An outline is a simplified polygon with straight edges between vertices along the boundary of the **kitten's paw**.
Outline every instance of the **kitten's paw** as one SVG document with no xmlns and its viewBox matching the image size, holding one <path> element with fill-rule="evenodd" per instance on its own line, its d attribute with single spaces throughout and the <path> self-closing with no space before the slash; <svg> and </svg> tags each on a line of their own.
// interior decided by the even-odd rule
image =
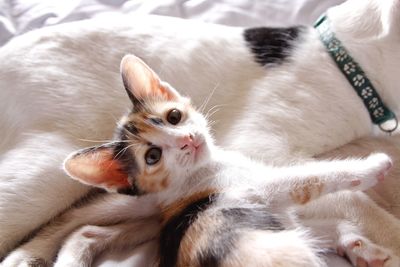
<svg viewBox="0 0 400 267">
<path fill-rule="evenodd" d="M 29 251 L 25 251 L 22 249 L 17 249 L 9 254 L 3 261 L 0 266 L 3 267 L 47 267 L 52 266 L 51 261 L 44 259 L 40 257 L 33 256 Z"/>
<path fill-rule="evenodd" d="M 337 249 L 339 255 L 344 256 L 346 255 L 352 264 L 357 267 L 396 267 L 400 266 L 400 259 L 390 250 L 377 245 L 373 243 L 367 239 L 359 236 L 353 236 L 344 240 L 339 245 Z"/>
<path fill-rule="evenodd" d="M 350 189 L 356 191 L 361 190 L 361 191 L 369 189 L 375 185 L 379 182 L 383 181 L 385 176 L 393 164 L 391 158 L 387 155 L 383 153 L 377 153 L 371 155 L 365 159 L 360 162 L 359 170 L 357 171 L 357 175 L 353 177 L 350 177 Z"/>
<path fill-rule="evenodd" d="M 71 258 L 65 257 L 63 257 L 59 259 L 57 259 L 53 267 L 73 267 L 80 266 L 82 267 L 91 266 L 90 264 L 86 264 L 81 262 L 80 261 L 75 259 L 74 256 L 69 257 Z M 63 256 L 65 256 L 64 254 Z"/>
</svg>

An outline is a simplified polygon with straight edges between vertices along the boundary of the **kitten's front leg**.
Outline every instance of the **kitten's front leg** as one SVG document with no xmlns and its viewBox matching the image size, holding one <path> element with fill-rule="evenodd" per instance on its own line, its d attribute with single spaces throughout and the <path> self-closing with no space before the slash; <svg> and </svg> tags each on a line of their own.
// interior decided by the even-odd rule
<svg viewBox="0 0 400 267">
<path fill-rule="evenodd" d="M 342 160 L 309 162 L 302 165 L 276 169 L 278 177 L 269 180 L 265 194 L 270 199 L 272 204 L 275 204 L 281 207 L 296 204 L 305 204 L 323 195 L 344 190 L 350 190 L 354 191 L 365 190 L 377 184 L 378 182 L 383 181 L 385 175 L 392 166 L 391 160 L 386 154 L 379 153 L 370 155 L 370 156 L 364 159 L 356 159 Z"/>
<path fill-rule="evenodd" d="M 110 226 L 97 226 L 87 225 L 82 227 L 69 236 L 58 255 L 54 267 L 74 267 L 78 266 L 83 267 L 88 266 L 92 266 L 93 259 L 100 253 L 106 249 L 125 248 L 134 247 L 142 243 L 150 240 L 158 236 L 160 227 L 159 221 L 157 217 L 150 217 L 145 219 L 139 220 L 132 222 L 128 222 Z"/>
</svg>

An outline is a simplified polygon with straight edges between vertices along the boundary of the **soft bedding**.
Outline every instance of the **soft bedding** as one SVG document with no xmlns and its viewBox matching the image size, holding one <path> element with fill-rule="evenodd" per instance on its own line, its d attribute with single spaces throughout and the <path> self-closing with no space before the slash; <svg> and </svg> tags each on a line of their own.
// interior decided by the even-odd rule
<svg viewBox="0 0 400 267">
<path fill-rule="evenodd" d="M 275 26 L 280 26 L 296 24 L 310 24 L 329 7 L 340 3 L 345 0 L 216 0 L 99 0 L 83 0 L 65 1 L 43 0 L 1 0 L 0 5 L 0 46 L 13 37 L 28 31 L 52 25 L 96 17 L 108 13 L 118 13 L 131 15 L 140 14 L 154 14 L 178 17 L 235 26 L 258 26 L 262 25 Z"/>
<path fill-rule="evenodd" d="M 235 26 L 286 26 L 296 24 L 310 24 L 329 7 L 340 3 L 345 0 L 162 0 L 83 0 L 65 1 L 43 0 L 0 0 L 0 47 L 13 37 L 29 31 L 57 24 L 88 19 L 111 13 L 120 14 L 127 14 L 133 16 L 140 14 L 154 14 L 192 19 Z M 125 252 L 108 252 L 101 256 L 95 265 L 100 266 L 148 266 L 146 259 L 154 252 L 150 242 L 133 251 Z M 341 259 L 333 256 L 330 260 L 330 266 L 350 266 Z"/>
</svg>

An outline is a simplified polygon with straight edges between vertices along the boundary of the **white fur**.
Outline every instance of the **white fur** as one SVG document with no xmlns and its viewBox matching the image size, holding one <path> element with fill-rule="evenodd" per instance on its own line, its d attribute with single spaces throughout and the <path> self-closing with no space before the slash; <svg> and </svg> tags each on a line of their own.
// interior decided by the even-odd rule
<svg viewBox="0 0 400 267">
<path fill-rule="evenodd" d="M 14 39 L 0 49 L 1 127 L 0 187 L 2 191 L 0 198 L 0 255 L 4 255 L 32 230 L 48 220 L 87 192 L 87 188 L 66 178 L 60 168 L 62 159 L 68 152 L 92 144 L 84 139 L 104 140 L 111 137 L 115 122 L 128 104 L 118 72 L 119 61 L 125 53 L 134 53 L 142 58 L 165 80 L 194 99 L 198 106 L 213 93 L 206 106 L 206 111 L 215 106 L 220 110 L 212 116 L 218 144 L 238 150 L 267 161 L 281 163 L 304 156 L 310 156 L 333 149 L 358 137 L 372 134 L 373 127 L 367 112 L 356 94 L 331 61 L 315 32 L 310 30 L 303 42 L 299 42 L 291 61 L 275 68 L 262 68 L 255 63 L 241 36 L 243 29 L 197 23 L 168 18 L 153 18 L 142 18 L 72 23 L 29 33 Z M 342 5 L 329 11 L 334 30 L 346 47 L 362 66 L 389 107 L 397 113 L 399 100 L 397 71 L 400 60 L 399 39 L 399 2 L 394 0 L 372 0 L 364 1 L 350 0 Z M 43 136 L 44 140 L 37 141 L 38 136 Z M 48 158 L 35 162 L 40 157 Z"/>
<path fill-rule="evenodd" d="M 252 262 L 256 266 L 304 266 L 321 267 L 326 265 L 317 255 L 319 243 L 317 237 L 330 244 L 327 248 L 335 249 L 340 239 L 344 236 L 339 233 L 328 239 L 319 234 L 311 236 L 294 221 L 288 208 L 299 203 L 290 193 L 303 191 L 297 188 L 313 187 L 317 176 L 322 190 L 310 196 L 310 200 L 316 199 L 323 195 L 343 190 L 364 190 L 378 183 L 378 178 L 386 173 L 391 164 L 391 159 L 384 154 L 374 154 L 363 160 L 353 159 L 349 160 L 312 162 L 295 166 L 275 168 L 251 160 L 239 154 L 220 150 L 208 143 L 210 156 L 206 162 L 199 160 L 191 165 L 190 171 L 176 172 L 178 161 L 170 162 L 169 171 L 175 171 L 173 180 L 165 191 L 138 198 L 115 194 L 106 195 L 78 208 L 69 210 L 48 226 L 43 228 L 32 240 L 26 243 L 10 254 L 1 265 L 6 267 L 30 265 L 38 261 L 51 263 L 57 249 L 71 232 L 76 231 L 68 238 L 56 261 L 55 266 L 90 266 L 94 256 L 108 247 L 133 246 L 156 237 L 159 225 L 154 219 L 159 211 L 156 207 L 162 207 L 194 193 L 213 188 L 220 192 L 225 192 L 218 201 L 222 207 L 265 207 L 278 216 L 286 230 L 272 233 L 268 231 L 249 233 L 243 244 L 233 249 L 234 256 L 228 258 L 221 266 L 244 266 Z M 397 266 L 399 258 L 389 250 L 385 250 L 383 256 L 391 259 L 385 267 Z M 108 227 L 84 226 L 88 224 L 101 225 L 117 224 Z M 329 232 L 336 231 L 337 224 L 332 224 Z M 282 260 L 283 252 L 289 256 Z M 274 239 L 281 240 L 281 243 L 276 243 Z M 250 250 L 258 251 L 249 255 Z M 360 181 L 356 185 L 353 181 Z"/>
</svg>

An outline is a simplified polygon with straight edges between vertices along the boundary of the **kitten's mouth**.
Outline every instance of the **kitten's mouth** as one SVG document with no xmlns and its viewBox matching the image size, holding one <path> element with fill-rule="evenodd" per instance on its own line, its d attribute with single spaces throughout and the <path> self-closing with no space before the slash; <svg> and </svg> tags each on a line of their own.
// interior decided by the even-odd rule
<svg viewBox="0 0 400 267">
<path fill-rule="evenodd" d="M 195 142 L 191 144 L 190 145 L 186 144 L 179 149 L 182 150 L 187 150 L 187 153 L 185 154 L 191 154 L 194 158 L 194 162 L 198 162 L 197 161 L 201 155 L 202 154 L 205 142 L 204 141 L 200 141 L 199 143 Z"/>
<path fill-rule="evenodd" d="M 188 146 L 189 145 L 185 145 L 179 149 L 183 150 L 186 149 Z"/>
<path fill-rule="evenodd" d="M 204 143 L 201 143 L 197 145 L 192 145 L 192 147 L 196 150 L 200 148 L 200 146 Z M 188 145 L 185 145 L 179 149 L 184 150 L 190 146 Z"/>
</svg>

